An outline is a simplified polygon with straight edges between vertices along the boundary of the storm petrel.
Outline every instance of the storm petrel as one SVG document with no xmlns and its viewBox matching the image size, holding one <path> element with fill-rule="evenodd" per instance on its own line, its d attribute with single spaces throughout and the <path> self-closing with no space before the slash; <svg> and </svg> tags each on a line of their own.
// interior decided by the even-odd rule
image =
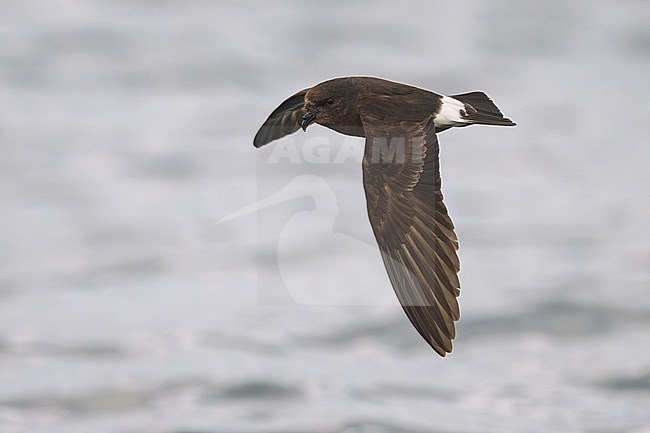
<svg viewBox="0 0 650 433">
<path fill-rule="evenodd" d="M 475 124 L 506 126 L 515 126 L 514 122 L 505 117 L 485 93 L 477 92 L 446 96 L 408 85 L 371 77 L 345 77 L 329 80 L 300 91 L 287 99 L 271 113 L 254 138 L 254 146 L 258 148 L 272 141 L 316 123 L 346 135 L 365 137 L 365 149 L 362 164 L 363 180 L 369 218 L 387 273 L 401 305 L 414 327 L 441 357 L 452 351 L 452 341 L 455 337 L 455 322 L 461 317 L 457 299 L 460 293 L 458 243 L 453 224 L 444 205 L 440 179 L 438 133 L 452 127 L 463 127 Z"/>
</svg>

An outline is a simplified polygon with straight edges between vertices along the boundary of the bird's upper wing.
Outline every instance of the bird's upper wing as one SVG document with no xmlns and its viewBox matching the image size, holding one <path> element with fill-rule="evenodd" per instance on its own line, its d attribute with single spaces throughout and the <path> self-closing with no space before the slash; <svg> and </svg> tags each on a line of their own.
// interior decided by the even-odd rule
<svg viewBox="0 0 650 433">
<path fill-rule="evenodd" d="M 272 141 L 293 133 L 300 128 L 300 120 L 306 111 L 304 107 L 304 96 L 309 89 L 303 89 L 290 97 L 274 110 L 260 128 L 254 139 L 254 146 L 258 148 Z"/>
<path fill-rule="evenodd" d="M 410 321 L 436 352 L 443 356 L 452 350 L 452 341 L 455 336 L 454 322 L 460 317 L 457 297 L 461 291 L 457 274 L 460 268 L 457 254 L 458 244 L 453 224 L 443 203 L 439 166 L 439 149 L 433 118 L 420 122 L 404 122 L 388 124 L 383 120 L 361 112 L 366 139 L 363 167 L 363 175 L 369 218 L 391 282 L 399 300 Z"/>
</svg>

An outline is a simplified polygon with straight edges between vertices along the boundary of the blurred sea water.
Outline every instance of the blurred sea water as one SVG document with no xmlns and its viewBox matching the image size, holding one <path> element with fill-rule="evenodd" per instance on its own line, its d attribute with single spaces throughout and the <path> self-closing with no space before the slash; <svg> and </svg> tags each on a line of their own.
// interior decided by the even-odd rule
<svg viewBox="0 0 650 433">
<path fill-rule="evenodd" d="M 650 202 L 649 148 L 650 2 L 632 0 L 396 2 L 347 2 L 81 1 L 3 1 L 0 16 L 0 413 L 0 432 L 341 432 L 650 433 Z M 316 126 L 261 149 L 253 149 L 252 137 L 271 110 L 293 92 L 334 76 L 374 75 L 448 94 L 485 90 L 518 128 L 472 127 L 440 134 L 443 191 L 460 239 L 462 316 L 453 354 L 440 359 L 416 333 L 394 299 L 367 221 L 359 164 L 362 145 Z M 331 153 L 348 152 L 342 163 L 271 163 L 275 145 L 291 143 L 300 149 L 312 139 L 325 140 Z M 217 222 L 252 204 L 285 191 L 290 184 L 297 187 L 283 200 L 230 220 Z M 345 300 L 313 298 L 324 293 L 350 297 Z"/>
</svg>

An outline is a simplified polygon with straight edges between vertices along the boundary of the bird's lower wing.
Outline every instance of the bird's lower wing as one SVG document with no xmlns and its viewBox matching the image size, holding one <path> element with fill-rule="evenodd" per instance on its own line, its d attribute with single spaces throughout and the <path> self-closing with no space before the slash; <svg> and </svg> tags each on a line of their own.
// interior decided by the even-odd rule
<svg viewBox="0 0 650 433">
<path fill-rule="evenodd" d="M 457 274 L 460 268 L 457 254 L 458 244 L 453 224 L 443 203 L 438 158 L 439 148 L 432 117 L 420 123 L 410 122 L 388 125 L 384 121 L 362 113 L 362 120 L 366 136 L 366 141 L 363 165 L 363 174 L 369 217 L 390 280 L 400 302 L 410 321 L 436 352 L 443 356 L 452 350 L 452 341 L 455 336 L 454 322 L 460 318 L 457 297 L 461 291 Z"/>
</svg>

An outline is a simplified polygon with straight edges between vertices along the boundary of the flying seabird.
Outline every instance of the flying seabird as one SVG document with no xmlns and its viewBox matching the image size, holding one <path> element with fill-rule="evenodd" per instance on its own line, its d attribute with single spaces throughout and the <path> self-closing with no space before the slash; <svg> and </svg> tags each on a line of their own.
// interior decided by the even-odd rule
<svg viewBox="0 0 650 433">
<path fill-rule="evenodd" d="M 346 135 L 365 137 L 365 149 L 362 163 L 363 181 L 369 218 L 389 279 L 406 314 L 419 333 L 437 353 L 443 356 L 452 351 L 452 341 L 455 337 L 455 322 L 461 317 L 457 299 L 460 293 L 458 243 L 453 224 L 444 205 L 440 179 L 438 133 L 452 127 L 463 127 L 475 124 L 506 126 L 515 126 L 514 122 L 505 117 L 485 93 L 477 92 L 446 96 L 408 85 L 371 77 L 343 77 L 326 81 L 298 92 L 287 99 L 274 110 L 256 134 L 253 145 L 257 148 L 316 123 Z"/>
</svg>

